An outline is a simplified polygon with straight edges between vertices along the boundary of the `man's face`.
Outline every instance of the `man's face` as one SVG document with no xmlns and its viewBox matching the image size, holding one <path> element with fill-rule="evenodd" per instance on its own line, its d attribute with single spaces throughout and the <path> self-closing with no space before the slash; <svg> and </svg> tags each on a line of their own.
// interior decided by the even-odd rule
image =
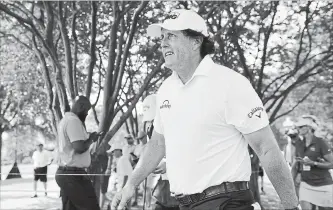
<svg viewBox="0 0 333 210">
<path fill-rule="evenodd" d="M 172 70 L 177 69 L 178 66 L 182 66 L 187 63 L 186 62 L 190 61 L 192 53 L 193 53 L 193 43 L 194 41 L 188 37 L 187 37 L 180 31 L 171 31 L 166 29 L 162 29 L 162 33 L 161 37 L 162 41 L 161 43 L 163 56 L 164 56 L 165 62 L 166 67 L 171 69 Z"/>
<path fill-rule="evenodd" d="M 43 149 L 43 145 L 38 145 L 37 147 L 38 151 L 42 151 Z"/>
<path fill-rule="evenodd" d="M 122 151 L 118 149 L 114 150 L 113 153 L 114 157 L 118 158 L 122 156 Z"/>
<path fill-rule="evenodd" d="M 77 114 L 80 120 L 84 123 L 86 118 L 88 114 L 88 111 L 90 110 L 85 110 Z"/>
<path fill-rule="evenodd" d="M 311 131 L 311 128 L 308 126 L 305 125 L 303 126 L 298 127 L 299 133 L 299 134 L 303 136 L 307 134 L 309 134 L 307 133 Z"/>
<path fill-rule="evenodd" d="M 141 135 L 143 136 L 138 136 L 138 138 L 137 138 L 140 142 L 144 144 L 147 143 L 147 135 Z"/>
<path fill-rule="evenodd" d="M 134 144 L 134 139 L 132 138 L 126 138 L 128 144 L 130 145 Z"/>
</svg>

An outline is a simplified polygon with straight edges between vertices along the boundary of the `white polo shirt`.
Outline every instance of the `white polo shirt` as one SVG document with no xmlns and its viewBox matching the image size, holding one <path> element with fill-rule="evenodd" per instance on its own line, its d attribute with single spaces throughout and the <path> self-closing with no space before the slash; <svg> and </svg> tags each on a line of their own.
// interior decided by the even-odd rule
<svg viewBox="0 0 333 210">
<path fill-rule="evenodd" d="M 86 168 L 90 166 L 91 161 L 90 150 L 88 150 L 81 154 L 75 153 L 73 148 L 72 143 L 79 140 L 87 140 L 89 137 L 84 126 L 82 122 L 78 117 L 78 116 L 71 112 L 67 112 L 64 116 L 60 122 L 58 126 L 58 145 L 59 149 L 58 153 L 59 161 L 59 165 L 64 166 L 69 166 L 73 167 Z"/>
<path fill-rule="evenodd" d="M 175 72 L 162 84 L 157 95 L 157 109 L 154 124 L 155 131 L 165 136 L 166 149 L 166 161 L 168 177 L 170 182 L 171 191 L 175 193 L 191 194 L 198 193 L 211 186 L 217 185 L 223 182 L 250 181 L 251 169 L 250 159 L 248 151 L 248 143 L 241 134 L 249 134 L 269 125 L 268 117 L 260 99 L 248 80 L 240 74 L 226 67 L 214 63 L 208 55 L 200 63 L 191 79 L 184 85 Z"/>
<path fill-rule="evenodd" d="M 47 166 L 50 162 L 50 157 L 48 153 L 44 150 L 40 151 L 36 150 L 33 154 L 32 156 L 34 168 L 41 168 Z"/>
<path fill-rule="evenodd" d="M 134 144 L 131 145 L 127 144 L 124 146 L 123 145 L 122 152 L 123 155 L 128 155 L 129 157 L 130 153 L 134 153 L 136 148 L 136 145 Z"/>
</svg>

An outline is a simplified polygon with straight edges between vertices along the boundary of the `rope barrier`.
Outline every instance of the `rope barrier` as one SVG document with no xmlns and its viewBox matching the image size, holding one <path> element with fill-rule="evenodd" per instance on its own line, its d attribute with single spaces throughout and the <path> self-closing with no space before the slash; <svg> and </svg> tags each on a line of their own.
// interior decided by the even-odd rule
<svg viewBox="0 0 333 210">
<path fill-rule="evenodd" d="M 0 193 L 7 192 L 35 192 L 34 190 L 23 190 L 25 189 L 17 190 L 2 190 L 1 188 Z M 52 190 L 48 190 L 45 192 L 49 193 L 59 193 L 60 191 L 59 189 L 58 191 Z M 37 190 L 36 192 L 44 192 L 46 191 L 44 190 Z"/>
<path fill-rule="evenodd" d="M 23 173 L 0 173 L 0 174 L 7 175 L 45 175 L 49 177 L 52 176 L 52 177 L 55 176 L 59 176 L 57 175 L 62 176 L 111 176 L 107 174 L 39 174 L 27 173 L 21 174 Z"/>
<path fill-rule="evenodd" d="M 110 174 L 42 174 L 26 173 L 0 173 L 0 175 L 45 175 L 49 177 L 58 176 L 110 176 Z M 257 173 L 259 173 L 259 171 L 253 171 L 252 174 Z"/>
</svg>

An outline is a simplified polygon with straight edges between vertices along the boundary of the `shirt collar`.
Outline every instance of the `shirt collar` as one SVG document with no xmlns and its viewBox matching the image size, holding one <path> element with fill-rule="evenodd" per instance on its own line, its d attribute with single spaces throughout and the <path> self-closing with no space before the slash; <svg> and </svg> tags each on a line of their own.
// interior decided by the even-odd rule
<svg viewBox="0 0 333 210">
<path fill-rule="evenodd" d="M 211 69 L 214 63 L 210 56 L 208 55 L 206 55 L 199 64 L 191 78 L 183 85 L 185 85 L 192 81 L 194 77 L 199 76 L 208 76 Z M 173 77 L 173 79 L 181 80 L 180 79 L 178 75 L 174 70 L 171 76 Z"/>
</svg>

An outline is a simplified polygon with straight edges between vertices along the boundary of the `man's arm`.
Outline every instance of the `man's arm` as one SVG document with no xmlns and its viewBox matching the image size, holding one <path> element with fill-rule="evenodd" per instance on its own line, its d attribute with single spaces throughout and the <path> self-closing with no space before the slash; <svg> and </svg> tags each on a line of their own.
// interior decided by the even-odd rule
<svg viewBox="0 0 333 210">
<path fill-rule="evenodd" d="M 324 159 L 321 159 L 319 162 L 310 160 L 311 159 L 303 160 L 299 159 L 298 161 L 302 163 L 303 164 L 313 166 L 315 166 L 319 168 L 326 169 L 333 169 L 333 154 L 331 153 L 324 155 Z"/>
<path fill-rule="evenodd" d="M 322 161 L 324 162 L 317 162 L 317 165 L 315 165 L 319 168 L 328 169 L 333 169 L 333 153 L 329 153 L 329 154 L 324 155 L 324 159 L 328 162 Z"/>
<path fill-rule="evenodd" d="M 124 187 L 127 182 L 128 178 L 127 174 L 126 176 L 124 176 L 123 184 L 122 185 L 122 189 Z"/>
<path fill-rule="evenodd" d="M 296 194 L 292 177 L 287 165 L 279 148 L 275 139 L 275 137 L 269 125 L 253 133 L 243 135 L 249 143 L 252 148 L 258 156 L 263 167 L 274 187 L 280 198 L 283 205 L 286 209 L 290 209 L 294 208 L 298 206 L 298 200 Z"/>
<path fill-rule="evenodd" d="M 151 139 L 147 144 L 132 174 L 128 180 L 127 184 L 137 187 L 149 174 L 153 172 L 162 159 L 165 155 L 165 141 L 164 136 L 154 131 Z"/>
<path fill-rule="evenodd" d="M 98 139 L 99 136 L 98 135 L 96 132 L 92 132 L 87 140 L 79 140 L 72 142 L 72 144 L 73 148 L 76 153 L 81 154 L 85 152 L 89 149 L 91 144 Z"/>
</svg>

